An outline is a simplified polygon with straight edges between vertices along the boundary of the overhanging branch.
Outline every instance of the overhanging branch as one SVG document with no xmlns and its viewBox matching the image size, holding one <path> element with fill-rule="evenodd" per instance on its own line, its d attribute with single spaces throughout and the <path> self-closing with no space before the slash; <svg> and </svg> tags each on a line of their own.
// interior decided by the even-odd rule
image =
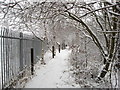
<svg viewBox="0 0 120 90">
<path fill-rule="evenodd" d="M 88 12 L 85 14 L 79 17 L 80 18 L 87 16 L 87 15 L 97 11 L 101 10 L 112 7 L 117 6 L 117 4 L 113 4 L 115 5 L 111 5 L 97 9 L 92 11 Z"/>
<path fill-rule="evenodd" d="M 94 42 L 101 52 L 104 58 L 105 58 L 105 53 L 103 48 L 98 38 L 97 37 L 88 26 L 89 25 L 87 25 L 80 19 L 75 15 L 71 13 L 68 11 L 67 11 L 69 15 L 70 18 L 76 21 L 81 23 L 84 27 L 86 27 L 87 32 L 89 33 L 92 38 Z"/>
</svg>

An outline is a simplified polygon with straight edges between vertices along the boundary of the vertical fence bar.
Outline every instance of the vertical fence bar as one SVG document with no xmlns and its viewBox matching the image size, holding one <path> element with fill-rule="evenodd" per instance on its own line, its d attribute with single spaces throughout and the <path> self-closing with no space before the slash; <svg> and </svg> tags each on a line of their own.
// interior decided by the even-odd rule
<svg viewBox="0 0 120 90">
<path fill-rule="evenodd" d="M 7 45 L 8 49 L 7 52 L 8 50 L 8 58 L 7 56 L 8 64 L 8 81 L 10 84 L 10 38 L 7 39 L 8 47 Z M 9 30 L 8 28 L 7 36 L 9 37 Z"/>
<path fill-rule="evenodd" d="M 5 61 L 4 65 L 4 69 L 5 77 L 5 81 L 4 85 L 6 86 L 6 83 L 8 79 L 7 78 L 7 38 L 3 38 L 5 39 L 4 44 L 5 49 L 4 47 L 5 51 L 4 49 L 4 63 Z M 5 28 L 5 30 L 4 36 L 8 36 L 5 34 L 7 34 L 7 30 Z"/>
<path fill-rule="evenodd" d="M 5 70 L 6 72 L 5 67 L 6 60 L 5 57 L 5 38 L 3 37 L 3 80 L 4 78 L 3 82 L 4 80 L 3 86 L 4 88 L 5 84 L 6 78 L 5 79 L 6 75 Z M 5 35 L 5 29 L 4 27 L 3 36 L 6 36 Z"/>
<path fill-rule="evenodd" d="M 34 75 L 34 50 L 35 49 L 31 48 L 31 75 Z"/>
<path fill-rule="evenodd" d="M 4 58 L 5 62 L 5 72 L 4 70 L 5 74 L 5 85 L 6 87 L 7 77 L 7 38 L 5 38 L 5 52 L 4 50 L 5 54 L 5 60 Z M 5 28 L 5 32 L 4 36 L 6 36 L 7 32 Z"/>
<path fill-rule="evenodd" d="M 6 87 L 6 83 L 8 79 L 7 78 L 7 38 L 5 38 L 5 60 L 4 58 L 5 62 L 5 72 L 4 70 L 5 74 L 5 85 Z M 5 32 L 4 36 L 7 36 L 7 30 L 5 28 Z"/>
<path fill-rule="evenodd" d="M 12 78 L 14 76 L 13 71 L 11 67 L 13 67 L 13 63 L 11 59 L 12 53 L 12 39 L 10 39 L 10 67 L 9 65 L 10 71 L 10 78 Z M 12 33 L 11 32 L 10 37 L 12 37 Z M 12 74 L 13 74 L 13 75 L 12 76 Z"/>
<path fill-rule="evenodd" d="M 5 40 L 6 44 L 6 85 L 9 85 L 9 77 L 10 79 L 9 74 L 10 70 L 9 69 L 9 38 L 6 38 L 6 42 Z M 5 36 L 9 37 L 9 32 L 7 28 L 6 30 L 6 35 Z"/>
<path fill-rule="evenodd" d="M 3 79 L 3 59 L 2 54 L 3 56 L 2 52 L 3 54 L 3 38 L 1 37 L 1 84 L 1 88 L 3 88 L 3 82 L 4 84 Z M 3 33 L 3 29 L 1 27 L 1 35 L 2 37 Z"/>
<path fill-rule="evenodd" d="M 41 53 L 42 55 L 42 49 L 45 48 L 46 44 L 45 46 L 44 44 L 42 48 L 42 41 L 39 40 L 35 38 L 36 39 L 27 38 L 23 37 L 23 33 L 20 33 L 20 37 L 13 37 L 13 32 L 8 30 L 9 29 L 1 28 L 0 39 L 1 37 L 1 41 L 0 45 L 1 43 L 0 49 L 1 47 L 1 58 L 0 56 L 1 62 L 1 78 L 2 80 L 0 84 L 1 84 L 1 88 L 5 88 L 10 86 L 8 85 L 11 85 L 11 81 L 15 81 L 16 83 L 17 79 L 17 75 L 21 74 L 21 79 L 23 76 L 23 74 L 19 72 L 22 71 L 23 71 L 24 68 L 22 68 L 26 65 L 27 65 L 26 67 L 32 66 L 31 67 L 31 73 L 33 76 L 34 72 L 34 64 L 40 59 L 36 60 L 37 56 L 38 58 L 42 56 Z M 16 60 L 19 59 L 13 56 L 16 54 L 19 53 L 20 53 L 19 56 L 20 61 Z M 18 40 L 20 40 L 19 43 L 20 41 L 19 45 L 16 44 L 17 39 Z M 17 73 L 17 67 L 19 67 L 19 71 Z M 53 47 L 53 51 L 55 52 L 55 47 Z M 30 45 L 35 44 L 35 46 L 33 47 Z M 16 52 L 16 48 L 17 49 L 21 50 Z M 34 41 L 34 43 L 30 43 L 33 41 Z M 18 47 L 14 47 L 17 45 Z M 28 63 L 29 60 L 29 65 Z M 19 62 L 19 66 L 18 64 Z M 35 51 L 37 52 L 34 52 Z M 55 54 L 54 55 L 55 57 Z"/>
<path fill-rule="evenodd" d="M 23 34 L 24 33 L 20 32 L 20 71 L 22 71 L 23 67 Z"/>
<path fill-rule="evenodd" d="M 118 88 L 120 88 L 120 34 L 118 32 L 118 53 L 117 51 L 118 55 L 117 57 L 118 59 L 116 66 L 118 70 Z"/>
</svg>

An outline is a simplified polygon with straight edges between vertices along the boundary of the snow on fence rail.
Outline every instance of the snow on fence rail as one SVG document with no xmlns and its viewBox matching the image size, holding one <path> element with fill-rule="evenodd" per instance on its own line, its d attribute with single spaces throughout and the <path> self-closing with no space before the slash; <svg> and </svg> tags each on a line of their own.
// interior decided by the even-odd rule
<svg viewBox="0 0 120 90">
<path fill-rule="evenodd" d="M 23 33 L 10 30 L 3 28 L 1 28 L 0 33 L 0 83 L 1 81 L 0 86 L 0 88 L 5 88 L 10 86 L 12 86 L 10 85 L 14 83 L 15 84 L 14 82 L 20 80 L 18 79 L 23 78 L 25 73 L 26 73 L 25 70 L 29 72 L 32 72 L 30 71 L 31 69 L 31 47 L 34 51 L 34 58 L 33 60 L 34 64 L 39 60 L 42 55 L 42 52 L 41 54 L 43 47 L 45 50 L 45 43 L 43 41 L 36 38 L 32 35 L 28 35 Z"/>
</svg>

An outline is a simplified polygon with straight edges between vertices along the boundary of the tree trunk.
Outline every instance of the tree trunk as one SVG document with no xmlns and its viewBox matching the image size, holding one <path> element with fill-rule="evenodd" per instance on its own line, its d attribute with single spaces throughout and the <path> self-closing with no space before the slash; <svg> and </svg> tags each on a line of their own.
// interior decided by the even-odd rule
<svg viewBox="0 0 120 90">
<path fill-rule="evenodd" d="M 110 64 L 110 62 L 107 62 L 104 67 L 100 74 L 100 77 L 99 75 L 98 80 L 101 80 L 101 78 L 104 78 L 108 71 Z"/>
<path fill-rule="evenodd" d="M 101 80 L 101 78 L 104 78 L 107 73 L 109 69 L 110 64 L 113 63 L 112 58 L 115 56 L 113 54 L 115 50 L 116 42 L 116 38 L 115 40 L 116 33 L 111 33 L 111 37 L 110 42 L 109 52 L 107 62 L 106 62 L 104 67 L 100 74 L 100 76 L 98 76 L 98 80 Z M 117 23 L 116 23 L 118 19 L 114 16 L 112 19 L 113 23 L 113 29 L 111 30 L 116 31 L 117 29 Z M 115 7 L 113 7 L 113 11 L 116 12 Z"/>
</svg>

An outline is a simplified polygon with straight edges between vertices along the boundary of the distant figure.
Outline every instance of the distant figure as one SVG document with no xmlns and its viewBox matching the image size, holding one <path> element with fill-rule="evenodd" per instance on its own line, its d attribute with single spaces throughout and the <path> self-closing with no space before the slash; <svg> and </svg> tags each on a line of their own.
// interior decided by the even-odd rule
<svg viewBox="0 0 120 90">
<path fill-rule="evenodd" d="M 65 49 L 65 43 L 62 43 L 62 50 Z"/>
</svg>

